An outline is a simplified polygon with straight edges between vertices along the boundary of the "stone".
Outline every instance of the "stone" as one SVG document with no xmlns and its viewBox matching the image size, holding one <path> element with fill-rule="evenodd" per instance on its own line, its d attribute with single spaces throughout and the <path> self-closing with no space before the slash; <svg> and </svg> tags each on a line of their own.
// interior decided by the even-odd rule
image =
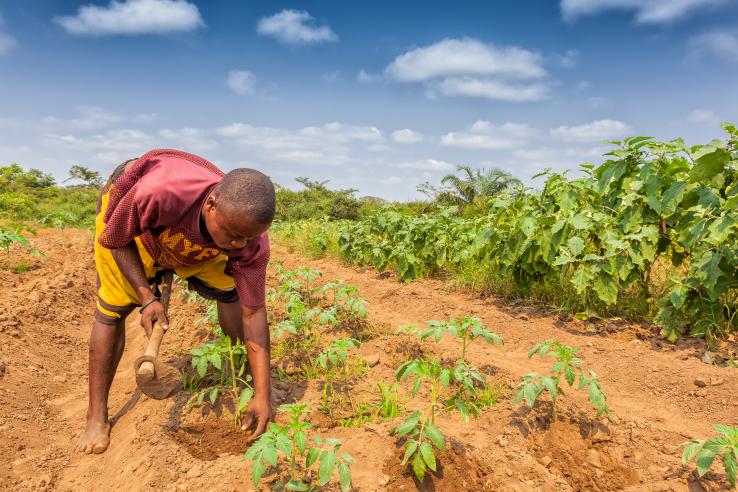
<svg viewBox="0 0 738 492">
<path fill-rule="evenodd" d="M 724 384 L 725 381 L 719 377 L 711 377 L 710 380 L 710 385 L 713 386 L 718 386 Z"/>
<path fill-rule="evenodd" d="M 700 389 L 695 391 L 695 396 L 700 397 L 706 397 L 707 395 L 708 394 L 706 389 Z"/>
<path fill-rule="evenodd" d="M 364 358 L 366 362 L 369 367 L 373 367 L 377 365 L 380 361 L 380 358 L 378 354 L 371 354 Z"/>
<path fill-rule="evenodd" d="M 550 466 L 552 462 L 552 458 L 551 457 L 546 455 L 541 460 L 541 464 L 546 467 L 548 467 Z"/>
<path fill-rule="evenodd" d="M 384 486 L 388 484 L 390 480 L 390 476 L 385 474 L 381 474 L 378 478 L 378 483 L 380 486 Z"/>
<path fill-rule="evenodd" d="M 705 351 L 701 358 L 701 361 L 707 364 L 722 364 L 724 358 L 719 354 L 715 352 Z"/>
<path fill-rule="evenodd" d="M 707 386 L 707 383 L 704 378 L 700 377 L 698 377 L 694 379 L 694 385 L 699 387 L 703 388 Z"/>
</svg>

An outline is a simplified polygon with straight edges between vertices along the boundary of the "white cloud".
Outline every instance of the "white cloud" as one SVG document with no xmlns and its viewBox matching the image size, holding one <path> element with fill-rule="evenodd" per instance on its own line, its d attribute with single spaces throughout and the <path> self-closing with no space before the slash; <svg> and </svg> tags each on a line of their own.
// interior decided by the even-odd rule
<svg viewBox="0 0 738 492">
<path fill-rule="evenodd" d="M 567 68 L 574 68 L 578 63 L 579 55 L 579 51 L 575 49 L 569 49 L 564 53 L 555 55 L 556 60 L 562 67 Z"/>
<path fill-rule="evenodd" d="M 250 95 L 254 93 L 254 89 L 256 82 L 255 76 L 250 71 L 234 70 L 229 72 L 226 82 L 228 86 L 235 94 L 240 96 L 245 95 Z"/>
<path fill-rule="evenodd" d="M 525 144 L 528 139 L 537 132 L 528 125 L 508 122 L 501 125 L 496 125 L 488 121 L 478 120 L 465 131 L 450 132 L 442 136 L 440 143 L 445 146 L 473 149 L 500 150 L 517 148 Z"/>
<path fill-rule="evenodd" d="M 266 36 L 270 36 L 286 44 L 305 44 L 338 41 L 338 37 L 328 25 L 320 26 L 314 25 L 314 18 L 306 11 L 301 11 L 286 9 L 269 17 L 261 18 L 258 23 L 257 30 L 258 33 Z"/>
<path fill-rule="evenodd" d="M 0 32 L 0 56 L 4 56 L 8 54 L 16 47 L 18 43 L 14 37 L 6 33 Z"/>
<path fill-rule="evenodd" d="M 549 88 L 547 83 L 540 80 L 545 78 L 547 74 L 542 64 L 543 60 L 539 54 L 516 46 L 499 46 L 484 43 L 474 39 L 464 38 L 462 39 L 445 39 L 434 44 L 410 50 L 396 57 L 385 69 L 385 74 L 388 79 L 402 83 L 420 83 L 424 85 L 426 96 L 434 100 L 438 95 L 451 96 L 477 97 L 516 102 L 543 100 L 548 97 Z M 360 72 L 359 80 L 369 81 L 367 74 Z"/>
<path fill-rule="evenodd" d="M 403 129 L 392 132 L 392 138 L 394 142 L 404 144 L 410 144 L 419 142 L 423 140 L 424 138 L 423 134 L 409 129 Z"/>
<path fill-rule="evenodd" d="M 57 147 L 66 149 L 83 150 L 127 151 L 132 155 L 139 154 L 154 146 L 156 139 L 149 135 L 139 130 L 133 129 L 118 129 L 109 131 L 105 133 L 82 137 L 70 134 L 56 134 L 52 133 L 43 135 L 42 140 L 44 144 L 53 148 Z"/>
<path fill-rule="evenodd" d="M 731 31 L 727 30 L 718 30 L 705 33 L 690 38 L 689 45 L 690 55 L 695 58 L 701 57 L 707 54 L 712 55 L 720 59 L 732 62 L 738 62 L 738 30 Z"/>
<path fill-rule="evenodd" d="M 357 75 L 357 80 L 359 83 L 368 84 L 374 83 L 379 81 L 383 78 L 379 75 L 371 74 L 367 72 L 362 68 Z"/>
<path fill-rule="evenodd" d="M 574 21 L 582 17 L 594 15 L 610 10 L 620 10 L 635 11 L 635 21 L 640 24 L 660 24 L 672 22 L 686 18 L 695 13 L 727 3 L 729 0 L 561 0 L 560 7 L 563 18 L 568 21 Z"/>
<path fill-rule="evenodd" d="M 111 126 L 124 120 L 124 116 L 96 106 L 80 106 L 74 109 L 79 116 L 67 119 L 51 116 L 43 117 L 42 122 L 43 126 L 48 130 L 71 130 L 94 131 L 100 130 Z"/>
<path fill-rule="evenodd" d="M 550 129 L 550 136 L 566 142 L 577 142 L 600 141 L 624 136 L 633 131 L 631 127 L 621 121 L 608 119 L 604 119 L 577 126 L 562 126 Z"/>
<path fill-rule="evenodd" d="M 179 129 L 163 129 L 158 132 L 159 136 L 163 139 L 166 147 L 176 147 L 186 149 L 191 149 L 196 152 L 209 151 L 219 147 L 219 143 L 207 136 L 205 132 L 196 128 L 187 127 Z"/>
<path fill-rule="evenodd" d="M 398 168 L 414 169 L 431 172 L 438 172 L 451 170 L 455 168 L 455 166 L 443 160 L 429 159 L 420 160 L 409 162 L 404 162 L 397 165 Z"/>
<path fill-rule="evenodd" d="M 576 88 L 580 90 L 585 90 L 590 88 L 591 87 L 591 83 L 587 80 L 581 80 L 576 83 Z"/>
<path fill-rule="evenodd" d="M 396 176 L 390 176 L 381 180 L 382 183 L 388 185 L 393 185 L 400 184 L 404 182 L 403 178 Z"/>
<path fill-rule="evenodd" d="M 429 90 L 436 91 L 445 96 L 460 96 L 477 97 L 514 102 L 540 101 L 549 98 L 549 88 L 547 84 L 543 83 L 524 84 L 520 83 L 508 83 L 503 81 L 488 79 L 480 79 L 472 77 L 450 77 L 429 86 Z"/>
<path fill-rule="evenodd" d="M 53 20 L 69 33 L 77 35 L 100 36 L 113 35 L 163 34 L 173 32 L 190 31 L 206 26 L 196 5 L 185 0 L 133 0 L 119 1 L 113 0 L 106 6 L 89 5 L 81 6 L 75 16 L 59 16 Z"/>
<path fill-rule="evenodd" d="M 386 69 L 386 73 L 395 80 L 401 82 L 418 82 L 441 77 L 470 75 L 485 76 L 500 76 L 521 79 L 532 79 L 544 77 L 546 73 L 541 64 L 541 55 L 518 47 L 499 47 L 468 38 L 462 39 L 446 39 L 431 45 L 411 50 L 397 57 Z"/>
<path fill-rule="evenodd" d="M 715 123 L 719 121 L 719 119 L 715 113 L 710 110 L 700 109 L 696 109 L 688 115 L 687 119 L 690 123 L 699 124 L 711 124 Z"/>
</svg>

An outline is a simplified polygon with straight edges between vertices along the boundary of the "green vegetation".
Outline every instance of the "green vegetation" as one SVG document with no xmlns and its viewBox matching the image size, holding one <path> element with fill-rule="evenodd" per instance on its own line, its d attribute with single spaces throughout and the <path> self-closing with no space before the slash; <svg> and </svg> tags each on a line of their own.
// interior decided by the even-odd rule
<svg viewBox="0 0 738 492">
<path fill-rule="evenodd" d="M 324 486 L 329 483 L 337 471 L 339 484 L 342 492 L 348 492 L 352 484 L 350 465 L 355 463 L 354 459 L 346 453 L 340 453 L 341 442 L 336 439 L 328 438 L 324 440 L 317 434 L 314 438 L 314 446 L 308 446 L 307 432 L 313 426 L 303 418 L 310 411 L 307 404 L 281 405 L 279 411 L 290 413 L 290 422 L 282 426 L 270 422 L 268 429 L 248 450 L 243 459 L 251 462 L 252 486 L 257 487 L 268 467 L 276 468 L 286 465 L 289 479 L 285 482 L 277 482 L 270 487 L 274 490 L 283 490 L 302 491 L 313 490 L 318 486 Z M 317 463 L 317 473 L 312 467 Z"/>
<path fill-rule="evenodd" d="M 538 353 L 542 357 L 548 355 L 556 358 L 549 375 L 543 375 L 533 372 L 524 376 L 517 387 L 519 391 L 513 400 L 513 406 L 518 406 L 524 399 L 527 406 L 532 408 L 542 393 L 548 392 L 552 402 L 552 413 L 555 420 L 556 416 L 556 402 L 558 397 L 565 394 L 561 386 L 563 380 L 571 387 L 579 379 L 578 390 L 587 390 L 590 401 L 597 411 L 597 415 L 605 414 L 609 415 L 609 409 L 606 402 L 606 397 L 602 392 L 597 374 L 593 370 L 586 371 L 582 368 L 583 360 L 575 356 L 579 349 L 565 345 L 556 341 L 548 340 L 534 344 L 528 354 L 529 358 Z"/>
<path fill-rule="evenodd" d="M 726 123 L 727 139 L 689 147 L 680 138 L 663 144 L 645 136 L 611 142 L 616 148 L 606 154 L 608 160 L 598 166 L 582 164 L 582 177 L 569 179 L 562 173 L 542 172 L 546 180 L 541 192 L 501 192 L 490 198 L 476 198 L 478 215 L 461 217 L 457 208 L 445 208 L 431 214 L 413 215 L 389 208 L 359 221 L 306 221 L 280 224 L 276 229 L 277 236 L 314 254 L 332 254 L 359 265 L 372 265 L 378 270 L 393 269 L 404 282 L 423 276 L 450 275 L 473 288 L 543 301 L 573 313 L 619 315 L 638 320 L 649 319 L 661 325 L 669 341 L 685 335 L 713 339 L 737 330 L 738 286 L 733 274 L 738 264 L 734 246 L 738 238 L 738 129 Z"/>
<path fill-rule="evenodd" d="M 725 425 L 714 425 L 713 427 L 719 436 L 705 440 L 693 440 L 683 444 L 684 450 L 682 457 L 683 464 L 689 463 L 692 459 L 696 457 L 697 470 L 700 477 L 704 475 L 711 467 L 716 457 L 721 457 L 727 477 L 730 484 L 736 487 L 736 479 L 738 467 L 738 428 Z"/>
<path fill-rule="evenodd" d="M 98 173 L 81 166 L 71 166 L 69 180 L 73 179 L 82 182 L 78 185 L 66 186 L 58 186 L 52 176 L 37 169 L 25 170 L 17 164 L 6 166 L 0 166 L 0 217 L 16 222 L 29 221 L 58 228 L 73 227 L 91 228 L 94 224 L 97 197 L 102 180 Z"/>
</svg>

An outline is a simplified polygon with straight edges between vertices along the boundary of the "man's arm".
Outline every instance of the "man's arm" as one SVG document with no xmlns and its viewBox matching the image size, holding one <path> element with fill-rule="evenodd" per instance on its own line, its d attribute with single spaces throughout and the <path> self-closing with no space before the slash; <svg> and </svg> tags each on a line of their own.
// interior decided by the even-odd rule
<svg viewBox="0 0 738 492">
<path fill-rule="evenodd" d="M 141 323 L 145 330 L 147 337 L 151 335 L 154 321 L 159 321 L 164 329 L 168 329 L 168 321 L 161 302 L 151 302 L 155 297 L 149 285 L 141 257 L 134 240 L 124 247 L 110 250 L 113 257 L 118 267 L 137 294 L 139 301 L 142 305 L 149 304 L 144 310 L 141 317 Z"/>
<path fill-rule="evenodd" d="M 255 394 L 247 409 L 248 414 L 244 422 L 244 428 L 251 427 L 254 417 L 259 421 L 251 438 L 255 438 L 264 432 L 269 421 L 273 419 L 271 403 L 270 356 L 270 337 L 266 308 L 250 309 L 243 307 L 243 323 L 248 360 L 251 369 Z"/>
</svg>

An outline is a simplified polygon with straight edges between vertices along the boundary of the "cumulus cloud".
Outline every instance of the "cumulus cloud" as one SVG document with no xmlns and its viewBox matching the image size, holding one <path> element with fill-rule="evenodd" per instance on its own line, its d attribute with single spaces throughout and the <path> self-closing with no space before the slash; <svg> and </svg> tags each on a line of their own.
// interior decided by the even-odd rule
<svg viewBox="0 0 738 492">
<path fill-rule="evenodd" d="M 501 125 L 497 125 L 485 120 L 479 120 L 464 131 L 450 132 L 442 136 L 440 141 L 440 145 L 470 149 L 503 150 L 516 148 L 525 144 L 527 140 L 535 134 L 535 130 L 526 124 L 512 123 L 508 122 Z"/>
<path fill-rule="evenodd" d="M 401 168 L 421 170 L 423 171 L 434 172 L 448 171 L 454 169 L 455 166 L 443 160 L 429 159 L 424 159 L 415 161 L 399 163 L 397 167 Z"/>
<path fill-rule="evenodd" d="M 409 129 L 403 129 L 392 132 L 392 138 L 395 143 L 409 144 L 420 142 L 424 139 L 423 134 Z"/>
<path fill-rule="evenodd" d="M 379 75 L 367 73 L 363 68 L 358 73 L 356 78 L 359 83 L 369 84 L 380 81 L 383 78 Z"/>
<path fill-rule="evenodd" d="M 711 55 L 723 60 L 730 62 L 738 62 L 738 30 L 717 30 L 698 35 L 691 38 L 688 43 L 691 57 L 699 58 L 705 55 Z"/>
<path fill-rule="evenodd" d="M 410 50 L 398 56 L 386 67 L 384 72 L 387 79 L 401 83 L 422 83 L 425 87 L 427 96 L 433 98 L 439 95 L 452 96 L 478 97 L 516 102 L 541 100 L 548 97 L 548 85 L 542 81 L 546 76 L 542 58 L 538 53 L 514 46 L 497 46 L 469 38 L 461 39 L 445 39 L 434 44 Z"/>
<path fill-rule="evenodd" d="M 53 116 L 47 116 L 42 119 L 42 123 L 46 129 L 51 130 L 55 129 L 68 130 L 96 131 L 113 125 L 122 122 L 125 118 L 122 114 L 116 113 L 97 106 L 80 106 L 74 109 L 78 116 L 71 118 L 60 118 Z"/>
<path fill-rule="evenodd" d="M 156 140 L 150 135 L 142 131 L 135 129 L 116 129 L 101 134 L 97 134 L 89 136 L 79 136 L 67 133 L 63 134 L 50 133 L 42 135 L 42 142 L 49 147 L 77 150 L 90 150 L 123 151 L 129 152 L 131 156 L 142 153 L 151 148 Z"/>
<path fill-rule="evenodd" d="M 192 31 L 205 26 L 204 22 L 196 5 L 185 0 L 127 0 L 122 2 L 113 0 L 106 6 L 88 5 L 80 7 L 76 15 L 55 17 L 54 21 L 69 33 L 77 35 L 98 36 L 115 35 L 164 34 L 173 32 Z"/>
<path fill-rule="evenodd" d="M 565 68 L 573 68 L 577 65 L 579 57 L 579 51 L 575 49 L 569 49 L 564 53 L 555 55 L 555 59 L 559 65 Z"/>
<path fill-rule="evenodd" d="M 635 11 L 635 21 L 640 24 L 660 24 L 669 23 L 686 18 L 692 14 L 727 3 L 729 0 L 561 0 L 560 5 L 561 12 L 564 19 L 571 22 L 583 17 L 594 15 L 610 10 L 618 10 Z"/>
<path fill-rule="evenodd" d="M 719 119 L 715 113 L 710 110 L 700 109 L 696 109 L 688 115 L 687 119 L 690 123 L 699 124 L 713 124 L 719 121 Z"/>
<path fill-rule="evenodd" d="M 166 147 L 174 147 L 187 149 L 191 149 L 195 152 L 210 151 L 219 147 L 219 143 L 211 138 L 207 137 L 207 132 L 197 128 L 185 127 L 180 129 L 163 129 L 158 132 L 159 136 L 163 139 Z"/>
<path fill-rule="evenodd" d="M 566 142 L 580 142 L 599 141 L 621 137 L 633 131 L 631 127 L 621 121 L 608 119 L 604 119 L 577 126 L 562 126 L 550 129 L 550 136 Z"/>
<path fill-rule="evenodd" d="M 286 9 L 269 17 L 261 18 L 258 23 L 257 30 L 259 34 L 272 37 L 283 43 L 295 45 L 300 44 L 315 44 L 325 42 L 333 42 L 338 41 L 338 37 L 328 25 L 319 26 L 315 25 L 315 19 L 306 11 L 299 11 L 290 9 Z"/>
<path fill-rule="evenodd" d="M 250 71 L 234 70 L 229 72 L 226 82 L 228 86 L 235 94 L 240 96 L 245 95 L 250 95 L 254 93 L 254 89 L 256 82 L 255 76 Z"/>
</svg>

